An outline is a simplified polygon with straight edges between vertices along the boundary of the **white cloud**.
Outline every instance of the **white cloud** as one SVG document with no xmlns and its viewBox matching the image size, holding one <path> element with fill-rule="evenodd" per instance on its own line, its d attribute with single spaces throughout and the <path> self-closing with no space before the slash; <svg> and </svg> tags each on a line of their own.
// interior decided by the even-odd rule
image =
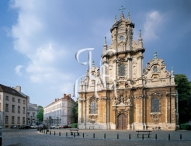
<svg viewBox="0 0 191 146">
<path fill-rule="evenodd" d="M 25 66 L 21 65 L 19 65 L 15 67 L 15 73 L 19 75 L 19 76 L 23 76 L 22 75 L 21 69 Z"/>
<path fill-rule="evenodd" d="M 153 11 L 149 13 L 146 16 L 146 20 L 144 24 L 143 36 L 144 40 L 153 40 L 158 38 L 157 32 L 159 31 L 157 30 L 161 28 L 159 27 L 161 24 L 163 19 L 161 14 L 157 11 Z"/>
<path fill-rule="evenodd" d="M 64 68 L 64 60 L 68 57 L 64 54 L 70 54 L 64 47 L 64 41 L 60 42 L 48 32 L 53 32 L 56 27 L 54 23 L 49 23 L 51 19 L 44 15 L 49 10 L 41 2 L 35 3 L 38 1 L 24 1 L 16 0 L 11 2 L 11 8 L 16 8 L 18 12 L 18 16 L 17 23 L 11 27 L 12 37 L 14 40 L 13 45 L 14 43 L 14 49 L 18 51 L 24 55 L 28 57 L 29 61 L 26 67 L 26 72 L 32 82 L 41 83 L 49 81 L 54 82 L 58 81 L 59 79 L 55 81 L 55 77 L 60 77 L 63 79 L 65 78 L 61 76 L 67 75 L 65 76 L 70 77 L 66 73 L 61 72 L 59 67 L 63 65 Z M 58 36 L 55 36 L 59 38 L 59 34 L 55 34 Z M 21 74 L 19 70 L 18 68 L 18 73 Z"/>
</svg>

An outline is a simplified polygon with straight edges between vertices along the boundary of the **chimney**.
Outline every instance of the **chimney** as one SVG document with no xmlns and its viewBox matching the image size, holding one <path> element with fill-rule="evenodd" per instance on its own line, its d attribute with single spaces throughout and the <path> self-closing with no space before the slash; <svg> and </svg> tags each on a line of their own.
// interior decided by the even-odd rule
<svg viewBox="0 0 191 146">
<path fill-rule="evenodd" d="M 16 86 L 16 88 L 15 89 L 19 92 L 21 92 L 21 86 Z"/>
<path fill-rule="evenodd" d="M 66 96 L 66 94 L 64 94 L 64 99 Z"/>
<path fill-rule="evenodd" d="M 68 95 L 71 99 L 71 94 L 69 94 Z"/>
</svg>

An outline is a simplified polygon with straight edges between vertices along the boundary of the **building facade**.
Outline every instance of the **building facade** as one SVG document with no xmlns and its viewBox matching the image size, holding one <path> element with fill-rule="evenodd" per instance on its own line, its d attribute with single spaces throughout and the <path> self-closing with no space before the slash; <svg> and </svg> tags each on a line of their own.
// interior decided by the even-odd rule
<svg viewBox="0 0 191 146">
<path fill-rule="evenodd" d="M 54 99 L 56 100 L 44 108 L 44 124 L 49 125 L 47 126 L 54 125 L 67 125 L 73 122 L 72 113 L 72 112 L 74 105 L 75 101 L 71 98 L 71 94 L 67 95 L 65 93 L 63 97 L 59 99 L 60 98 Z"/>
<path fill-rule="evenodd" d="M 178 113 L 176 113 L 177 105 L 177 97 L 175 89 L 174 75 L 173 70 L 170 72 L 166 70 L 166 64 L 162 59 L 158 58 L 156 51 L 154 54 L 154 58 L 149 61 L 143 70 L 143 62 L 145 49 L 143 46 L 143 40 L 140 32 L 139 38 L 137 42 L 133 40 L 133 32 L 135 24 L 130 19 L 130 14 L 126 20 L 123 13 L 122 13 L 119 20 L 114 19 L 114 23 L 110 30 L 112 40 L 111 45 L 108 46 L 105 38 L 102 55 L 102 66 L 99 68 L 92 64 L 88 70 L 85 78 L 81 81 L 78 102 L 78 125 L 80 129 L 88 129 L 93 126 L 96 129 L 127 129 L 132 130 L 145 129 L 151 129 L 155 127 L 160 127 L 167 130 L 175 130 Z"/>
<path fill-rule="evenodd" d="M 22 87 L 18 86 L 15 88 L 13 88 L 0 84 L 0 103 L 1 119 L 1 123 L 4 128 L 10 128 L 11 126 L 18 125 L 16 126 L 26 125 L 26 116 L 27 100 L 28 100 L 27 96 L 23 96 L 25 95 L 21 92 L 21 88 Z"/>
<path fill-rule="evenodd" d="M 37 125 L 39 121 L 38 122 L 37 115 L 40 109 L 39 108 L 37 105 L 37 104 L 28 103 L 27 106 L 27 125 Z"/>
</svg>

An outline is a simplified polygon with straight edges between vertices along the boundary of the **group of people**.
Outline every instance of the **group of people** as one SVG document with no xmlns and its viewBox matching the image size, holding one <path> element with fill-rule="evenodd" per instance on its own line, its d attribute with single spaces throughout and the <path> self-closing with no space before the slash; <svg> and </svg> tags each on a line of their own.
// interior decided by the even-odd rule
<svg viewBox="0 0 191 146">
<path fill-rule="evenodd" d="M 154 127 L 151 129 L 156 130 L 161 130 L 161 129 L 160 125 L 159 127 Z"/>
</svg>

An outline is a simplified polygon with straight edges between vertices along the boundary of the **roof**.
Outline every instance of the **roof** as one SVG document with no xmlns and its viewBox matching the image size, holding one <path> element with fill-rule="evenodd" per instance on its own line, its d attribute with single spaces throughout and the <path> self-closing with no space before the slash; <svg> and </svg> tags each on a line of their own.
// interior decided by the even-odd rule
<svg viewBox="0 0 191 146">
<path fill-rule="evenodd" d="M 0 92 L 3 92 L 11 94 L 16 96 L 23 97 L 25 98 L 26 97 L 19 92 L 13 88 L 0 84 Z"/>
<path fill-rule="evenodd" d="M 71 94 L 66 95 L 65 93 L 64 96 L 61 98 L 59 98 L 55 99 L 55 101 L 43 108 L 46 108 L 52 105 L 57 102 L 62 100 L 66 100 L 70 101 L 75 102 L 71 97 Z"/>
</svg>

